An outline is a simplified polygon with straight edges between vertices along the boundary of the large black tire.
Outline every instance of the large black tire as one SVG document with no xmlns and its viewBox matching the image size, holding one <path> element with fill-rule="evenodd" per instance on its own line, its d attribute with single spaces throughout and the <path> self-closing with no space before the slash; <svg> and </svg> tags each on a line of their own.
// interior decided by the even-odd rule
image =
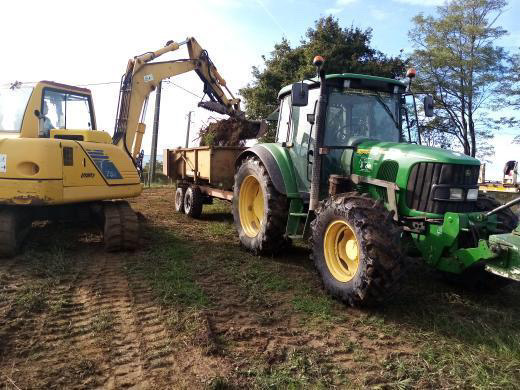
<svg viewBox="0 0 520 390">
<path fill-rule="evenodd" d="M 234 223 L 238 233 L 241 244 L 247 249 L 256 254 L 274 254 L 287 247 L 290 242 L 285 236 L 285 232 L 288 216 L 288 204 L 286 196 L 279 193 L 275 188 L 267 171 L 258 158 L 253 157 L 249 157 L 243 160 L 235 175 L 232 210 L 234 219 Z M 240 211 L 241 205 L 240 192 L 246 178 L 253 177 L 248 181 L 256 180 L 262 192 L 262 198 L 263 212 L 259 213 L 258 218 L 259 226 L 253 231 L 242 224 Z"/>
<path fill-rule="evenodd" d="M 203 206 L 204 198 L 199 187 L 200 186 L 193 185 L 188 187 L 185 194 L 184 199 L 184 210 L 185 214 L 193 218 L 197 218 L 201 216 Z"/>
<path fill-rule="evenodd" d="M 31 222 L 26 211 L 20 208 L 12 207 L 6 207 L 0 210 L 0 257 L 12 257 L 19 253 L 22 244 L 24 239 L 31 227 Z"/>
<path fill-rule="evenodd" d="M 370 198 L 353 192 L 330 197 L 321 203 L 316 211 L 316 217 L 311 225 L 312 231 L 311 240 L 312 252 L 311 257 L 322 279 L 325 288 L 331 295 L 352 306 L 370 306 L 378 304 L 388 299 L 398 290 L 404 269 L 404 257 L 400 247 L 401 229 L 393 221 L 392 214 L 379 203 Z M 351 242 L 358 245 L 352 250 L 357 259 L 351 264 L 358 264 L 351 268 L 339 254 L 340 273 L 331 271 L 334 266 L 328 266 L 325 252 L 326 238 L 338 224 L 347 226 L 348 231 L 341 231 L 335 241 L 335 248 L 341 248 L 346 234 L 353 234 L 354 239 L 344 243 L 346 248 L 344 256 L 349 251 L 348 246 Z M 331 253 L 338 254 L 327 245 L 330 259 Z"/>
<path fill-rule="evenodd" d="M 503 232 L 508 233 L 514 230 L 518 226 L 519 222 L 519 218 L 510 208 L 499 211 L 497 214 L 499 224 L 498 228 Z M 502 205 L 498 200 L 485 194 L 479 194 L 476 206 L 478 211 L 490 211 Z"/>
<path fill-rule="evenodd" d="M 175 196 L 175 211 L 182 213 L 184 212 L 184 199 L 186 191 L 186 187 L 179 187 L 176 189 Z"/>
<path fill-rule="evenodd" d="M 109 252 L 124 251 L 132 251 L 136 249 L 139 243 L 139 223 L 137 215 L 126 201 L 108 201 L 103 203 L 104 225 L 104 238 L 105 250 Z"/>
</svg>

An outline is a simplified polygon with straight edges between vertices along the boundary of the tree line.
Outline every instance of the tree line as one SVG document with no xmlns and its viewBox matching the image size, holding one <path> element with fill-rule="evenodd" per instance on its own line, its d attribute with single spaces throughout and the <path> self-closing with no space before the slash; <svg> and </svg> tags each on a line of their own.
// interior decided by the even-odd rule
<svg viewBox="0 0 520 390">
<path fill-rule="evenodd" d="M 284 37 L 263 60 L 262 67 L 252 67 L 253 81 L 239 92 L 245 100 L 248 116 L 258 119 L 267 117 L 277 106 L 277 93 L 284 86 L 316 75 L 311 61 L 317 53 L 326 58 L 325 69 L 327 73 L 357 73 L 394 78 L 403 78 L 407 67 L 417 68 L 417 78 L 414 82 L 414 90 L 427 92 L 434 97 L 435 117 L 420 125 L 421 138 L 429 145 L 460 150 L 468 155 L 484 158 L 494 154 L 490 141 L 496 132 L 505 127 L 515 127 L 518 123 L 514 116 L 496 117 L 490 114 L 505 108 L 520 109 L 520 53 L 512 53 L 497 43 L 508 32 L 498 24 L 507 4 L 506 0 L 447 0 L 444 5 L 437 7 L 435 15 L 417 15 L 412 20 L 412 27 L 408 34 L 414 52 L 393 57 L 371 47 L 372 30 L 341 26 L 338 19 L 330 16 L 320 18 L 306 32 L 299 45 L 293 46 Z M 267 135 L 268 140 L 274 138 L 274 128 Z M 514 140 L 520 143 L 520 134 Z"/>
</svg>

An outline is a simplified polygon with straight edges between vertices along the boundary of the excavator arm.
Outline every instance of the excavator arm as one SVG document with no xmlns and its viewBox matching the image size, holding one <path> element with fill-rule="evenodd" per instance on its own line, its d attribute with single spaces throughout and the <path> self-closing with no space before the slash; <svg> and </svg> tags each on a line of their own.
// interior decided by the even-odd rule
<svg viewBox="0 0 520 390">
<path fill-rule="evenodd" d="M 234 97 L 227 87 L 225 82 L 210 59 L 207 52 L 203 50 L 194 38 L 188 38 L 183 42 L 179 43 L 171 41 L 164 47 L 154 52 L 146 53 L 129 60 L 126 72 L 122 77 L 113 143 L 125 149 L 132 157 L 134 162 L 140 151 L 142 139 L 145 131 L 144 119 L 148 98 L 151 92 L 155 90 L 162 80 L 194 70 L 204 83 L 204 92 L 210 101 L 200 102 L 199 106 L 224 114 L 239 117 L 244 117 L 244 113 L 240 109 L 240 100 Z M 150 62 L 163 54 L 177 50 L 186 43 L 190 58 L 161 62 Z"/>
</svg>

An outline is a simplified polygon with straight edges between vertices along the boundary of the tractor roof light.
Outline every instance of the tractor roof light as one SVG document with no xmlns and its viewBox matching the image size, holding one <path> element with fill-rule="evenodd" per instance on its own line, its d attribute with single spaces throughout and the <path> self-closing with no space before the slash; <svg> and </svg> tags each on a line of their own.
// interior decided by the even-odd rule
<svg viewBox="0 0 520 390">
<path fill-rule="evenodd" d="M 417 73 L 415 69 L 413 68 L 409 68 L 406 73 L 406 77 L 410 79 L 415 78 Z"/>
<path fill-rule="evenodd" d="M 313 61 L 313 65 L 319 67 L 321 67 L 325 61 L 325 60 L 322 56 L 318 55 L 314 57 Z"/>
</svg>

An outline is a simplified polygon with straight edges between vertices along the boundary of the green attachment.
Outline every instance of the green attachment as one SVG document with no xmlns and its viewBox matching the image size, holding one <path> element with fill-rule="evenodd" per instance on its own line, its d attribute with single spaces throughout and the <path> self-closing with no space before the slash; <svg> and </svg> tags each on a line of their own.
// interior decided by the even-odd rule
<svg viewBox="0 0 520 390">
<path fill-rule="evenodd" d="M 498 259 L 487 263 L 486 270 L 497 275 L 511 279 L 516 281 L 520 281 L 520 226 L 511 233 L 492 235 L 489 238 L 490 248 L 499 255 Z"/>
<path fill-rule="evenodd" d="M 440 270 L 453 273 L 459 273 L 478 262 L 490 260 L 498 257 L 499 254 L 492 252 L 486 240 L 479 240 L 477 247 L 471 248 L 459 248 L 459 238 L 462 232 L 470 232 L 470 229 L 475 228 L 481 231 L 485 230 L 492 231 L 496 226 L 496 216 L 492 216 L 485 218 L 482 213 L 477 213 L 461 214 L 448 212 L 446 213 L 442 224 L 429 224 L 428 231 L 424 234 L 412 234 L 417 247 L 421 252 L 426 262 Z"/>
</svg>

